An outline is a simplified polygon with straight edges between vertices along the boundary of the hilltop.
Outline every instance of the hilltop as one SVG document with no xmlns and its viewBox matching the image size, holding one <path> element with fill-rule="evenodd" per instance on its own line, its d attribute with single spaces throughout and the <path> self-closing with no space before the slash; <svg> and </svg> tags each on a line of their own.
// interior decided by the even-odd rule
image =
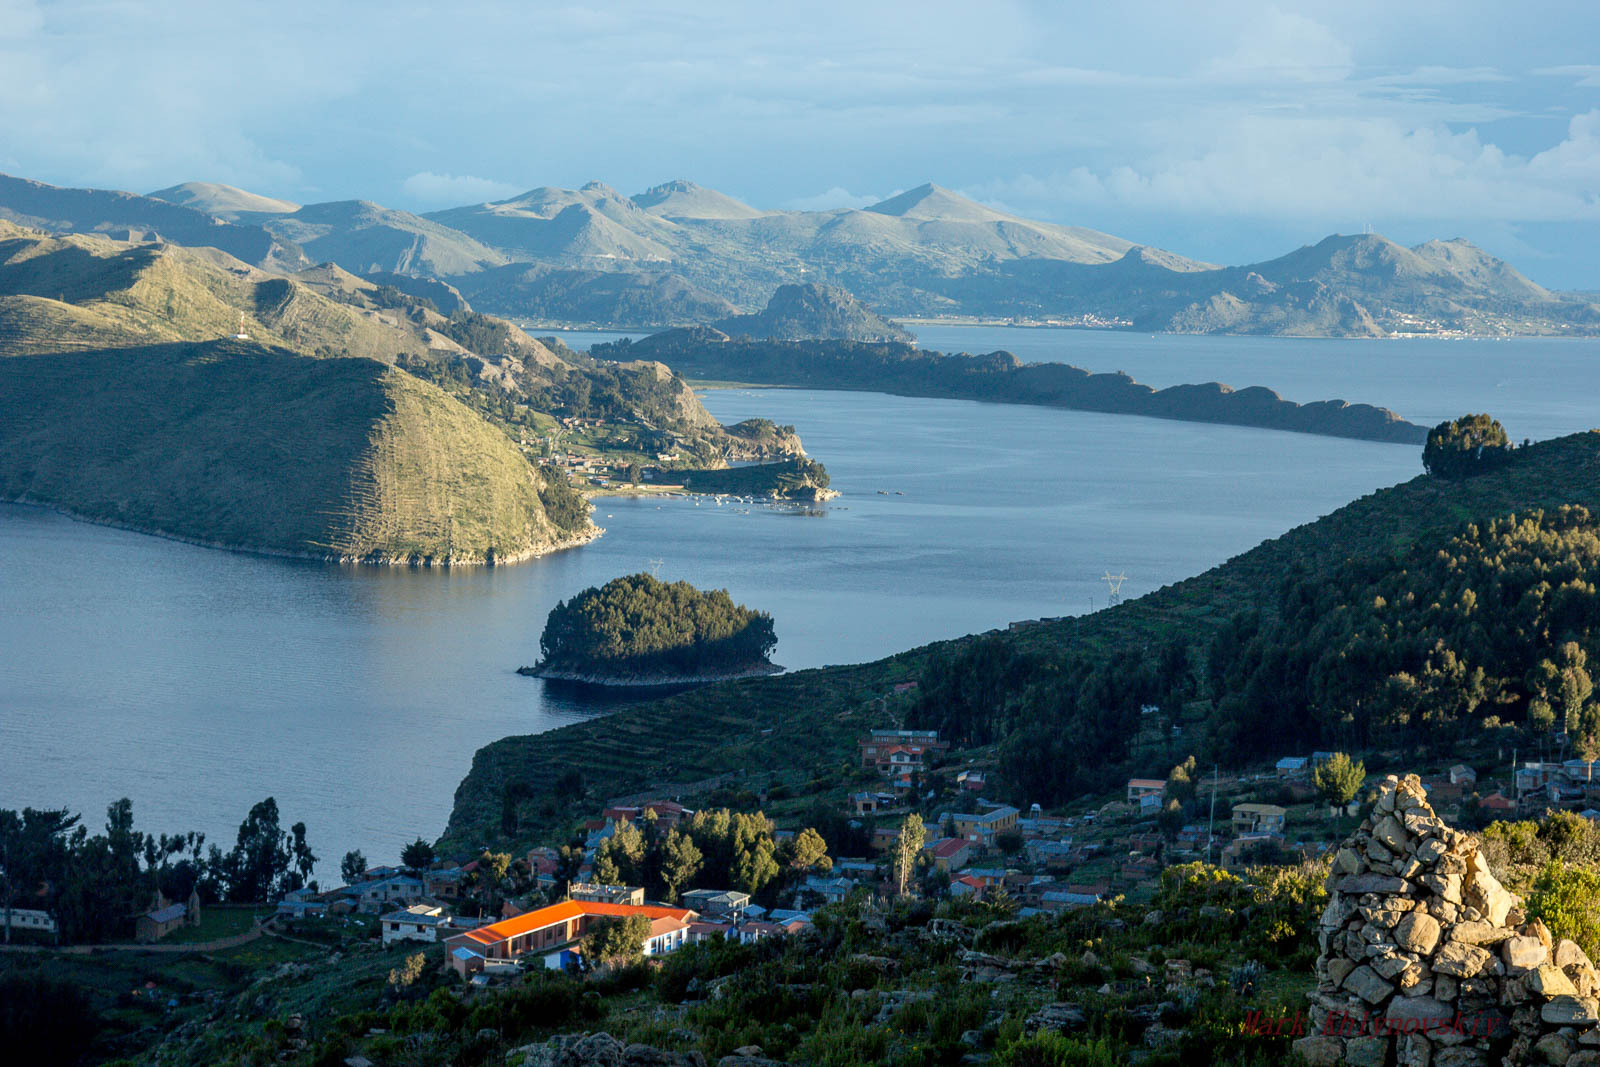
<svg viewBox="0 0 1600 1067">
<path fill-rule="evenodd" d="M 779 340 L 799 340 L 814 339 L 874 342 L 888 341 L 909 342 L 915 340 L 908 331 L 882 318 L 842 288 L 809 284 L 779 286 L 762 312 L 726 318 L 714 324 L 716 328 L 728 334 Z"/>
<path fill-rule="evenodd" d="M 415 564 L 510 562 L 587 539 L 596 532 L 570 489 L 535 470 L 504 435 L 434 386 L 370 358 L 308 359 L 284 349 L 245 342 L 211 341 L 0 359 L 0 440 L 0 499 L 54 505 L 81 517 L 211 545 L 353 562 Z"/>
<path fill-rule="evenodd" d="M 1170 741 L 1148 737 L 1140 717 L 1142 672 L 1164 647 L 1182 648 L 1195 674 L 1203 676 L 1207 647 L 1245 610 L 1275 616 L 1276 590 L 1293 576 L 1337 572 L 1347 561 L 1382 572 L 1404 553 L 1441 546 L 1470 523 L 1575 504 L 1600 514 L 1600 431 L 1533 444 L 1491 473 L 1457 481 L 1423 475 L 1359 499 L 1190 579 L 1090 615 L 1015 625 L 1011 629 L 923 646 L 870 663 L 795 671 L 776 678 L 727 683 L 544 733 L 506 738 L 480 749 L 458 791 L 444 842 L 469 847 L 489 840 L 556 840 L 583 809 L 549 787 L 564 768 L 582 767 L 598 799 L 654 789 L 690 800 L 687 784 L 748 771 L 824 767 L 849 759 L 860 730 L 885 723 L 885 702 L 896 684 L 916 682 L 929 689 L 951 668 L 972 678 L 971 694 L 986 693 L 1002 704 L 1020 698 L 1043 664 L 1046 695 L 1065 685 L 1059 671 L 1100 684 L 1105 720 L 1096 727 L 1127 738 L 1127 761 L 1106 760 L 1096 769 L 1100 776 L 1158 771 L 1171 764 Z M 1185 750 L 1205 750 L 1206 714 L 1183 718 Z M 898 717 L 916 712 L 914 698 L 896 698 Z M 1053 745 L 1033 740 L 1032 747 L 1053 760 Z M 1235 738 L 1237 761 L 1252 742 Z M 1001 671 L 1000 682 L 987 678 L 986 669 Z"/>
<path fill-rule="evenodd" d="M 541 658 L 536 666 L 520 668 L 519 673 L 607 686 L 672 685 L 778 672 L 769 657 L 777 642 L 771 615 L 736 604 L 725 589 L 702 591 L 686 582 L 662 582 L 646 572 L 613 579 L 603 586 L 587 588 L 551 610 L 539 644 Z"/>
<path fill-rule="evenodd" d="M 203 211 L 158 199 L 117 191 L 65 188 L 0 174 L 0 219 L 52 232 L 101 233 L 127 240 L 161 240 L 189 246 L 216 248 L 249 264 L 291 270 L 307 264 L 305 254 L 290 242 L 282 241 L 260 227 L 227 222 Z"/>
<path fill-rule="evenodd" d="M 188 182 L 151 192 L 147 197 L 191 208 L 230 221 L 237 221 L 243 216 L 266 214 L 289 214 L 299 210 L 301 205 L 289 201 L 253 193 L 227 184 L 208 182 Z"/>
</svg>

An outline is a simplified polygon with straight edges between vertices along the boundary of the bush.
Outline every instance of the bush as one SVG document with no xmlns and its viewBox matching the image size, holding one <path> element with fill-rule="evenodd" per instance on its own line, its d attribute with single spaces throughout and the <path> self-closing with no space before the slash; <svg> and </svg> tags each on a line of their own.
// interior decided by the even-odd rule
<svg viewBox="0 0 1600 1067">
<path fill-rule="evenodd" d="M 1592 957 L 1600 947 L 1600 872 L 1566 865 L 1558 860 L 1546 865 L 1536 878 L 1528 899 L 1529 916 L 1541 919 L 1556 939 L 1572 939 Z"/>
<path fill-rule="evenodd" d="M 1115 1067 L 1123 1061 L 1105 1040 L 1082 1041 L 1067 1037 L 1059 1032 L 1046 1030 L 1012 1044 L 997 1055 L 994 1062 L 1001 1067 Z"/>
</svg>

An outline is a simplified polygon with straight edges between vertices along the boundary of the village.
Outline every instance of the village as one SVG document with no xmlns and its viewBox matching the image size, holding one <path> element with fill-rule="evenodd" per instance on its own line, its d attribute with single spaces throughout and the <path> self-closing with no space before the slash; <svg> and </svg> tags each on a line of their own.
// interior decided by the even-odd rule
<svg viewBox="0 0 1600 1067">
<path fill-rule="evenodd" d="M 643 886 L 605 883 L 598 874 L 606 841 L 646 825 L 659 835 L 687 825 L 695 811 L 674 798 L 627 798 L 580 822 L 568 849 L 540 845 L 517 857 L 487 853 L 464 862 L 440 860 L 346 872 L 346 885 L 295 889 L 277 902 L 273 920 L 302 930 L 307 922 L 361 919 L 379 943 L 427 953 L 429 964 L 477 987 L 515 980 L 530 967 L 579 973 L 601 965 L 583 958 L 582 944 L 598 925 L 639 917 L 637 954 L 646 961 L 711 938 L 743 943 L 805 933 L 817 908 L 854 899 L 908 896 L 982 902 L 1024 918 L 1118 899 L 1149 900 L 1170 865 L 1200 860 L 1237 872 L 1262 864 L 1291 864 L 1320 856 L 1353 826 L 1361 797 L 1334 808 L 1314 785 L 1317 769 L 1337 755 L 1326 751 L 1280 758 L 1272 768 L 1241 774 L 1194 774 L 1192 759 L 1165 778 L 1131 778 L 1117 795 L 1094 799 L 1071 812 L 1024 809 L 989 798 L 993 759 L 956 757 L 936 731 L 873 728 L 857 741 L 856 783 L 843 802 L 853 840 L 865 844 L 859 855 L 829 855 L 754 894 L 730 887 L 690 888 L 673 901 L 648 899 Z M 1482 778 L 1472 766 L 1458 762 L 1420 778 L 1431 805 L 1468 826 L 1565 809 L 1600 823 L 1600 784 L 1593 761 L 1524 761 L 1502 780 Z M 186 904 L 163 901 L 137 921 L 138 941 L 149 944 L 198 921 L 200 903 L 192 897 Z M 54 928 L 48 913 L 15 909 L 13 928 L 48 935 Z M 801 826 L 771 825 L 773 842 L 792 843 Z"/>
</svg>

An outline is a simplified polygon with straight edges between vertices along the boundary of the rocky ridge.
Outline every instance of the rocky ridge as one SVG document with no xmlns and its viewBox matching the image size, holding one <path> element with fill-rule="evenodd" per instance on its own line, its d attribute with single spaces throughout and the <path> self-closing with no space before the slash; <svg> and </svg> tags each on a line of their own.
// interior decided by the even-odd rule
<svg viewBox="0 0 1600 1067">
<path fill-rule="evenodd" d="M 1372 813 L 1336 853 L 1327 885 L 1330 896 L 1319 927 L 1318 987 L 1310 996 L 1309 1035 L 1295 1042 L 1295 1050 L 1312 1065 L 1344 1063 L 1381 1067 L 1482 1067 L 1540 1062 L 1589 1067 L 1600 1062 L 1600 974 L 1575 941 L 1554 939 L 1542 921 L 1528 918 L 1520 898 L 1499 884 L 1474 836 L 1454 829 L 1435 816 L 1417 776 L 1386 778 Z"/>
</svg>

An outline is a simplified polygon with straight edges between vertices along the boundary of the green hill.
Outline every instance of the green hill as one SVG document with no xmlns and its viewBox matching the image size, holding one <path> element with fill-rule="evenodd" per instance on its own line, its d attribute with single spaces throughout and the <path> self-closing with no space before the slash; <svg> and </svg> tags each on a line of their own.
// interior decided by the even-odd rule
<svg viewBox="0 0 1600 1067">
<path fill-rule="evenodd" d="M 57 506 L 87 518 L 213 545 L 362 562 L 403 563 L 509 562 L 588 537 L 588 518 L 559 524 L 550 514 L 566 487 L 546 483 L 504 435 L 435 387 L 371 359 L 312 360 L 283 349 L 230 341 L 213 341 L 0 359 L 0 498 Z"/>
<path fill-rule="evenodd" d="M 818 772 L 850 758 L 858 731 L 915 711 L 915 698 L 889 696 L 895 683 L 920 680 L 927 686 L 968 653 L 1003 667 L 1021 665 L 1014 687 L 998 684 L 989 696 L 1003 706 L 1041 678 L 1034 669 L 1079 671 L 1106 684 L 1103 728 L 1128 735 L 1126 760 L 1107 762 L 1101 773 L 1164 772 L 1173 754 L 1169 737 L 1154 738 L 1141 723 L 1137 689 L 1117 689 L 1119 671 L 1136 680 L 1144 664 L 1158 665 L 1161 648 L 1182 647 L 1203 691 L 1206 650 L 1242 610 L 1259 609 L 1267 621 L 1277 616 L 1278 590 L 1289 578 L 1335 572 L 1353 560 L 1383 572 L 1405 553 L 1443 547 L 1469 523 L 1576 504 L 1600 512 L 1600 432 L 1589 432 L 1517 449 L 1508 465 L 1460 482 L 1425 476 L 1368 495 L 1192 578 L 1088 616 L 1016 625 L 1010 630 L 929 645 L 870 663 L 792 672 L 781 677 L 727 683 L 537 735 L 510 737 L 480 749 L 457 794 L 445 840 L 468 848 L 486 840 L 553 838 L 593 800 L 746 772 Z M 551 792 L 550 783 L 569 767 L 581 770 L 591 787 L 587 798 L 574 802 Z M 1184 751 L 1204 751 L 1211 693 L 1185 725 Z M 1044 691 L 1065 690 L 1069 675 L 1061 674 Z M 1305 745 L 1314 734 L 1308 717 Z"/>
</svg>

